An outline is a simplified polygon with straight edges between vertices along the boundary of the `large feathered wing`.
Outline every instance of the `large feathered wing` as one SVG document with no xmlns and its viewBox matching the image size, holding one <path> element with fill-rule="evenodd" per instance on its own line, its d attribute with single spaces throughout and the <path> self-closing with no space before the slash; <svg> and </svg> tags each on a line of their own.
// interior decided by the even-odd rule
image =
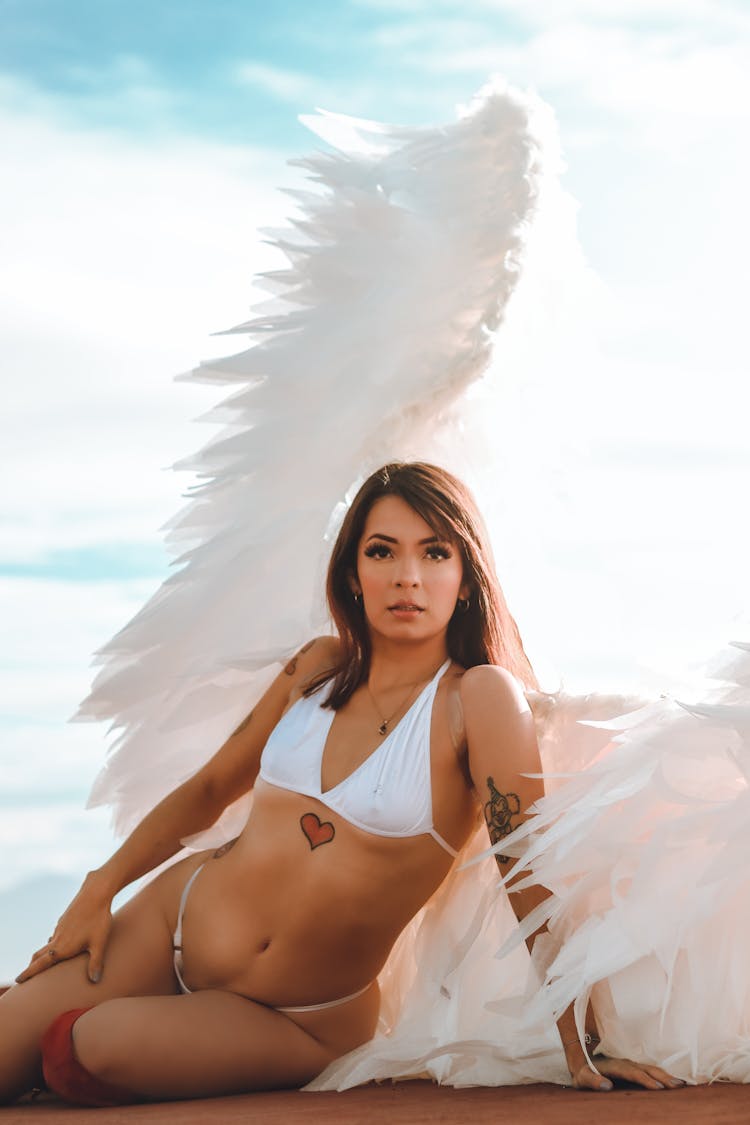
<svg viewBox="0 0 750 1125">
<path fill-rule="evenodd" d="M 306 122 L 333 147 L 297 162 L 312 182 L 311 190 L 293 192 L 299 212 L 286 228 L 270 235 L 289 263 L 259 280 L 273 296 L 232 332 L 251 337 L 249 349 L 199 366 L 188 378 L 230 386 L 231 392 L 208 417 L 226 425 L 211 442 L 177 466 L 199 474 L 188 503 L 167 526 L 175 571 L 139 612 L 97 655 L 102 667 L 76 718 L 109 719 L 116 733 L 107 763 L 94 784 L 89 805 L 112 804 L 116 831 L 126 833 L 166 793 L 202 765 L 246 713 L 288 654 L 327 623 L 322 593 L 328 542 L 349 490 L 368 472 L 389 459 L 431 454 L 463 393 L 487 368 L 494 336 L 520 274 L 526 237 L 536 212 L 545 168 L 544 143 L 553 135 L 546 107 L 532 98 L 491 83 L 455 122 L 435 128 L 400 128 L 325 113 Z M 248 810 L 242 803 L 226 812 L 212 837 L 201 836 L 203 846 L 237 832 Z"/>
<path fill-rule="evenodd" d="M 735 641 L 704 666 L 710 681 L 700 703 L 689 704 L 664 696 L 608 723 L 592 723 L 592 735 L 613 733 L 612 743 L 580 772 L 574 771 L 539 803 L 536 815 L 502 845 L 522 857 L 514 876 L 525 870 L 527 883 L 540 883 L 552 892 L 534 919 L 525 919 L 521 932 L 548 919 L 552 933 L 538 991 L 526 1007 L 526 1020 L 548 1022 L 575 1001 L 582 1022 L 587 998 L 593 993 L 598 1025 L 606 1054 L 647 1061 L 655 1058 L 670 1072 L 690 1081 L 750 1081 L 747 1029 L 750 995 L 746 934 L 750 920 L 750 875 L 746 858 L 750 817 L 750 644 Z"/>
</svg>

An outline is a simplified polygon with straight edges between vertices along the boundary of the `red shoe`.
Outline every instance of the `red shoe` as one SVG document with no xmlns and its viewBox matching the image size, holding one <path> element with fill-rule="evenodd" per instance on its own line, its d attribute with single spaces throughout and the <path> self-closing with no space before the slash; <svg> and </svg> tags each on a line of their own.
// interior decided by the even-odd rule
<svg viewBox="0 0 750 1125">
<path fill-rule="evenodd" d="M 106 1082 L 89 1073 L 75 1057 L 73 1049 L 72 1028 L 75 1021 L 90 1008 L 80 1008 L 67 1011 L 58 1016 L 46 1029 L 41 1039 L 42 1063 L 44 1078 L 49 1089 L 62 1099 L 75 1104 L 87 1106 L 106 1107 L 143 1102 L 144 1098 L 129 1091 Z"/>
</svg>

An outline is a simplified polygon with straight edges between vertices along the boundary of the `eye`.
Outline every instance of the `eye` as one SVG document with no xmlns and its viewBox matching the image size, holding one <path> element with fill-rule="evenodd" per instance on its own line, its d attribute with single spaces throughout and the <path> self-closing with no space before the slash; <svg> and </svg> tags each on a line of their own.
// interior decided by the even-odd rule
<svg viewBox="0 0 750 1125">
<path fill-rule="evenodd" d="M 452 557 L 450 549 L 444 545 L 436 544 L 427 548 L 426 553 L 427 557 L 434 560 L 448 559 L 448 558 Z"/>
<path fill-rule="evenodd" d="M 365 556 L 369 558 L 376 558 L 380 559 L 388 557 L 391 553 L 390 549 L 387 545 L 380 543 L 375 543 L 367 546 L 364 550 Z"/>
</svg>

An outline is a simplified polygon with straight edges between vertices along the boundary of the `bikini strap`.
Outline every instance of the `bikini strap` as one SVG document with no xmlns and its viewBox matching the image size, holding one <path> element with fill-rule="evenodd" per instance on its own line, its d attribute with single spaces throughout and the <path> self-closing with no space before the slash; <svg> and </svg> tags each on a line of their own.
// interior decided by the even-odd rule
<svg viewBox="0 0 750 1125">
<path fill-rule="evenodd" d="M 431 827 L 428 831 L 432 838 L 448 852 L 453 858 L 457 857 L 459 853 L 458 850 L 454 849 L 434 827 Z"/>
<path fill-rule="evenodd" d="M 437 688 L 442 677 L 451 665 L 452 661 L 451 657 L 448 657 L 444 663 L 439 667 L 434 675 L 423 690 L 425 696 L 429 697 Z"/>
<path fill-rule="evenodd" d="M 183 890 L 179 904 L 177 921 L 175 930 L 173 936 L 173 950 L 181 950 L 182 940 L 182 924 L 184 911 L 188 894 L 193 882 L 205 864 L 201 863 L 195 870 L 188 880 Z"/>
</svg>

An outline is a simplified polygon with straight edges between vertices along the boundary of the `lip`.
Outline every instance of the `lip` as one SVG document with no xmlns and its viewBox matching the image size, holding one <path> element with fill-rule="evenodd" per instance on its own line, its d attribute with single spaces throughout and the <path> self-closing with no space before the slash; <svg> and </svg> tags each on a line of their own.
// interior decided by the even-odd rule
<svg viewBox="0 0 750 1125">
<path fill-rule="evenodd" d="M 391 604 L 388 608 L 390 612 L 400 614 L 417 614 L 423 612 L 423 607 L 418 605 L 418 604 L 405 601 Z"/>
</svg>

